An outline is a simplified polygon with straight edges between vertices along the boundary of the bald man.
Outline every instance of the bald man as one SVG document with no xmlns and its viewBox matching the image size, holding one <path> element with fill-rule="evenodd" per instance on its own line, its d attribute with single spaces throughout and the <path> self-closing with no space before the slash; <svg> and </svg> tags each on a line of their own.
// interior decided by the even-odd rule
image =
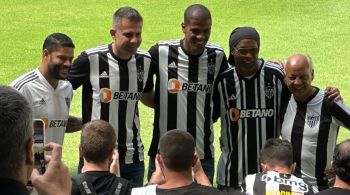
<svg viewBox="0 0 350 195">
<path fill-rule="evenodd" d="M 330 168 L 330 164 L 337 138 L 339 126 L 350 128 L 350 111 L 340 100 L 330 101 L 326 96 L 324 91 L 316 87 L 311 84 L 314 77 L 314 72 L 312 60 L 310 56 L 300 54 L 296 54 L 287 58 L 285 65 L 285 82 L 292 94 L 290 100 L 282 109 L 282 125 L 281 134 L 282 138 L 291 141 L 293 148 L 293 159 L 297 164 L 295 174 L 300 176 L 312 185 L 315 190 L 322 190 L 328 188 L 328 182 L 324 179 L 326 170 Z"/>
</svg>

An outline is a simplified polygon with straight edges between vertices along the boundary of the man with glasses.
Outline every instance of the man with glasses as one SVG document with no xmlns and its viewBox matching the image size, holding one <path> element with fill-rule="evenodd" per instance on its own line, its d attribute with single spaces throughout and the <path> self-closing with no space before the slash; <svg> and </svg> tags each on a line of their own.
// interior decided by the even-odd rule
<svg viewBox="0 0 350 195">
<path fill-rule="evenodd" d="M 233 67 L 220 75 L 215 84 L 213 97 L 214 101 L 213 120 L 215 121 L 221 116 L 221 136 L 220 141 L 222 153 L 218 163 L 218 170 L 217 181 L 219 189 L 231 190 L 240 189 L 242 182 L 247 175 L 259 172 L 260 166 L 259 160 L 261 148 L 269 138 L 277 138 L 280 134 L 280 124 L 279 122 L 282 103 L 290 98 L 290 93 L 284 82 L 284 75 L 282 66 L 269 62 L 265 61 L 259 57 L 260 39 L 258 32 L 252 27 L 238 27 L 232 31 L 229 41 L 230 54 L 228 61 Z M 327 98 L 334 99 L 340 99 L 339 92 L 335 87 L 327 89 Z"/>
<path fill-rule="evenodd" d="M 228 190 L 239 190 L 243 180 L 248 174 L 252 174 L 258 172 L 260 167 L 259 158 L 261 148 L 268 138 L 274 138 L 279 135 L 278 116 L 281 104 L 281 99 L 291 96 L 283 81 L 283 69 L 278 65 L 258 58 L 260 43 L 259 33 L 253 27 L 238 27 L 232 31 L 229 42 L 230 54 L 228 61 L 233 67 L 229 69 L 219 76 L 214 88 L 214 109 L 213 118 L 215 122 L 221 116 L 221 135 L 220 140 L 222 152 L 218 164 L 218 169 L 217 178 L 218 188 Z"/>
</svg>

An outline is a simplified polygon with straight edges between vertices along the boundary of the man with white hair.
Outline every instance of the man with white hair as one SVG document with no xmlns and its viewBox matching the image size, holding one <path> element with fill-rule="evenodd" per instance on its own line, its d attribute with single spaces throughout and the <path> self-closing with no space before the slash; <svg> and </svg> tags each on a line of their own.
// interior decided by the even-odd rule
<svg viewBox="0 0 350 195">
<path fill-rule="evenodd" d="M 282 123 L 281 136 L 291 142 L 293 147 L 293 160 L 297 163 L 295 174 L 300 176 L 320 191 L 328 188 L 328 182 L 324 180 L 325 172 L 330 166 L 330 162 L 334 149 L 336 143 L 339 126 L 350 128 L 350 110 L 340 101 L 329 101 L 325 92 L 311 84 L 314 77 L 314 71 L 312 61 L 309 55 L 297 54 L 287 58 L 285 65 L 285 82 L 292 95 L 288 103 L 282 108 L 281 119 Z"/>
</svg>

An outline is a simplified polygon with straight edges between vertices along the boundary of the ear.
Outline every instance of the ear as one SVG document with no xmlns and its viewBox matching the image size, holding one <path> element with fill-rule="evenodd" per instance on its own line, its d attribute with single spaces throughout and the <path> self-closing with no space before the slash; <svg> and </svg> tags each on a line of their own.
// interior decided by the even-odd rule
<svg viewBox="0 0 350 195">
<path fill-rule="evenodd" d="M 185 29 L 186 25 L 183 21 L 181 24 L 182 32 L 185 33 Z"/>
<path fill-rule="evenodd" d="M 46 49 L 45 48 L 42 52 L 42 57 L 45 58 L 49 56 L 50 52 Z"/>
<path fill-rule="evenodd" d="M 113 40 L 115 40 L 115 38 L 116 30 L 114 29 L 110 29 L 110 34 Z"/>
<path fill-rule="evenodd" d="M 81 144 L 79 144 L 79 158 L 83 158 L 83 150 L 81 146 Z"/>
<path fill-rule="evenodd" d="M 157 154 L 155 159 L 158 163 L 158 165 L 159 165 L 162 170 L 164 166 L 164 164 L 162 158 L 160 154 Z"/>
<path fill-rule="evenodd" d="M 313 81 L 314 77 L 314 69 L 312 69 L 311 72 L 311 81 Z"/>
<path fill-rule="evenodd" d="M 197 153 L 194 154 L 193 164 L 192 162 L 192 167 L 194 167 L 195 166 L 197 161 L 198 161 L 199 157 Z"/>
<path fill-rule="evenodd" d="M 296 166 L 296 165 L 295 161 L 291 166 L 291 174 L 294 174 Z"/>
<path fill-rule="evenodd" d="M 108 156 L 108 162 L 112 162 L 113 161 L 113 157 L 114 151 L 113 149 L 112 151 Z"/>
<path fill-rule="evenodd" d="M 33 167 L 34 163 L 34 154 L 33 149 L 34 139 L 32 136 L 32 138 L 28 140 L 25 147 L 26 147 L 25 157 L 25 161 L 27 165 L 32 165 Z"/>
<path fill-rule="evenodd" d="M 262 172 L 266 172 L 269 171 L 269 168 L 267 164 L 265 163 L 260 163 L 261 168 Z"/>
</svg>

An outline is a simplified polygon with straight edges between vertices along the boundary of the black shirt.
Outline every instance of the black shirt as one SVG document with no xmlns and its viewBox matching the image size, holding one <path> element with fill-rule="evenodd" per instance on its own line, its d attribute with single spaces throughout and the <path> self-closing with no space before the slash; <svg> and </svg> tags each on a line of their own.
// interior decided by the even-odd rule
<svg viewBox="0 0 350 195">
<path fill-rule="evenodd" d="M 97 195 L 98 194 L 108 194 L 110 189 L 111 189 L 113 184 L 114 180 L 120 180 L 118 181 L 125 180 L 125 179 L 118 177 L 113 174 L 108 172 L 109 171 L 88 171 L 84 173 L 88 178 L 92 185 Z M 71 194 L 74 195 L 79 195 L 81 194 L 79 188 L 77 178 L 79 176 L 74 176 L 76 177 L 72 177 L 72 190 Z M 131 193 L 132 186 L 130 181 L 129 183 L 128 181 L 128 185 L 122 187 L 120 195 L 129 194 Z"/>
</svg>

